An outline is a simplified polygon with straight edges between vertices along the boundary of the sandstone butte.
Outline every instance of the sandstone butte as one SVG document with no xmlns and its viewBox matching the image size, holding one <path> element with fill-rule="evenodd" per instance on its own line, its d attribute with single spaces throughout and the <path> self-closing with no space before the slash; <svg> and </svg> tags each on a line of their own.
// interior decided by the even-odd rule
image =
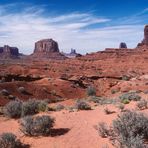
<svg viewBox="0 0 148 148">
<path fill-rule="evenodd" d="M 59 104 L 63 105 L 67 108 L 69 108 L 75 104 L 76 99 L 84 99 L 88 98 L 86 91 L 90 86 L 95 88 L 97 97 L 108 98 L 108 101 L 114 101 L 124 93 L 131 92 L 137 92 L 143 99 L 147 99 L 148 95 L 148 67 L 147 69 L 148 61 L 148 25 L 146 25 L 144 29 L 144 38 L 141 43 L 138 43 L 137 47 L 133 49 L 126 48 L 126 44 L 122 42 L 119 46 L 121 48 L 107 48 L 103 51 L 87 54 L 80 57 L 72 58 L 65 57 L 60 51 L 57 42 L 52 39 L 47 39 L 41 40 L 35 43 L 34 52 L 28 56 L 20 55 L 19 50 L 14 47 L 5 46 L 0 48 L 0 91 L 7 92 L 8 95 L 4 95 L 0 92 L 0 106 L 3 106 L 10 101 L 13 97 L 18 98 L 24 101 L 34 98 L 49 101 L 49 106 L 54 107 Z M 79 148 L 98 148 L 107 147 L 111 148 L 115 147 L 111 143 L 108 138 L 102 138 L 98 133 L 94 127 L 100 122 L 105 122 L 110 125 L 120 112 L 116 105 L 112 104 L 99 105 L 90 103 L 92 110 L 88 111 L 73 111 L 65 109 L 61 111 L 54 112 L 40 113 L 40 115 L 46 114 L 56 118 L 52 136 L 43 136 L 35 138 L 27 136 L 23 136 L 19 129 L 19 120 L 9 119 L 9 121 L 6 117 L 0 116 L 0 134 L 4 132 L 12 132 L 24 143 L 31 145 L 31 148 Z M 125 110 L 130 109 L 136 109 L 136 102 L 131 102 L 125 106 Z M 106 107 L 115 113 L 113 113 L 108 115 L 103 112 Z M 17 89 L 21 87 L 25 88 L 26 93 L 24 95 Z M 147 109 L 140 111 L 148 115 Z"/>
</svg>

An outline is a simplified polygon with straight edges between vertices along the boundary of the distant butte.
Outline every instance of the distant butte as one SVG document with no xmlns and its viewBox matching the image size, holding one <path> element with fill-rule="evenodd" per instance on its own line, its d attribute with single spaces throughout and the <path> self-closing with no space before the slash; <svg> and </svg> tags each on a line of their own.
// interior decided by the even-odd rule
<svg viewBox="0 0 148 148">
<path fill-rule="evenodd" d="M 33 52 L 32 56 L 34 58 L 39 58 L 52 59 L 56 59 L 58 60 L 67 58 L 62 54 L 61 54 L 59 50 L 58 43 L 52 39 L 44 39 L 39 41 L 38 40 L 35 44 L 34 54 Z"/>
<path fill-rule="evenodd" d="M 0 56 L 2 59 L 13 58 L 18 58 L 19 56 L 19 49 L 16 47 L 11 47 L 7 45 L 4 45 L 4 47 L 0 47 Z"/>
</svg>

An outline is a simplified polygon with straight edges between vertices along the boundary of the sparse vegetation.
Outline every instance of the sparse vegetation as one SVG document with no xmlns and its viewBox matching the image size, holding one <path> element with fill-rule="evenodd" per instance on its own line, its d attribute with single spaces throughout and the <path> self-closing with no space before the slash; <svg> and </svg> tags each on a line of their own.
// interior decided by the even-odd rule
<svg viewBox="0 0 148 148">
<path fill-rule="evenodd" d="M 20 118 L 21 116 L 23 117 L 29 115 L 33 115 L 37 113 L 47 111 L 48 109 L 48 104 L 44 101 L 37 100 L 33 99 L 31 99 L 25 102 L 23 102 L 19 100 L 10 101 L 9 103 L 5 105 L 4 110 L 4 115 L 9 117 L 12 118 Z"/>
<path fill-rule="evenodd" d="M 105 114 L 111 114 L 115 112 L 110 110 L 107 108 L 107 107 L 105 108 L 104 109 Z"/>
<path fill-rule="evenodd" d="M 131 80 L 130 79 L 130 77 L 125 75 L 123 75 L 122 78 L 122 80 L 127 81 Z"/>
<path fill-rule="evenodd" d="M 33 115 L 39 112 L 38 109 L 39 101 L 38 101 L 34 99 L 31 99 L 26 102 L 23 102 L 22 111 L 22 115 L 23 117 L 29 115 Z"/>
<path fill-rule="evenodd" d="M 118 90 L 113 89 L 112 88 L 111 93 L 114 94 L 118 92 L 120 91 Z"/>
<path fill-rule="evenodd" d="M 21 143 L 19 139 L 17 139 L 17 138 L 14 134 L 10 133 L 2 133 L 4 134 L 0 135 L 0 148 L 21 148 L 25 147 L 25 145 Z"/>
<path fill-rule="evenodd" d="M 48 110 L 48 103 L 45 101 L 39 101 L 38 106 L 38 112 L 44 112 Z"/>
<path fill-rule="evenodd" d="M 131 102 L 127 99 L 123 99 L 121 102 L 124 104 L 129 104 Z"/>
<path fill-rule="evenodd" d="M 124 104 L 120 104 L 118 107 L 122 113 L 124 111 L 125 105 Z"/>
<path fill-rule="evenodd" d="M 19 87 L 18 89 L 18 93 L 19 92 L 23 94 L 26 94 L 27 91 L 26 91 L 25 87 Z"/>
<path fill-rule="evenodd" d="M 8 90 L 4 89 L 2 89 L 1 92 L 2 95 L 7 96 L 10 94 Z"/>
<path fill-rule="evenodd" d="M 14 100 L 16 101 L 11 101 L 7 104 L 6 105 L 4 108 L 4 115 L 11 118 L 19 118 L 21 116 L 22 110 L 22 102 L 18 100 Z"/>
<path fill-rule="evenodd" d="M 99 103 L 103 100 L 101 99 L 105 99 L 104 98 L 95 96 L 91 96 L 89 99 L 90 102 Z"/>
<path fill-rule="evenodd" d="M 100 124 L 99 122 L 97 129 L 99 133 L 99 135 L 103 138 L 104 138 L 108 137 L 109 133 L 108 126 L 107 127 L 106 123 L 102 122 Z"/>
<path fill-rule="evenodd" d="M 91 107 L 86 101 L 82 100 L 77 100 L 76 105 L 75 104 L 76 109 L 81 110 L 91 110 Z"/>
<path fill-rule="evenodd" d="M 50 129 L 53 127 L 54 123 L 54 119 L 49 116 L 44 115 L 42 116 L 35 116 L 37 117 L 28 116 L 24 117 L 21 121 L 21 131 L 26 135 L 33 136 L 46 135 L 50 133 Z"/>
<path fill-rule="evenodd" d="M 65 108 L 64 105 L 60 104 L 58 104 L 55 108 L 56 111 L 60 111 Z"/>
<path fill-rule="evenodd" d="M 143 110 L 148 108 L 148 101 L 147 101 L 143 99 L 144 100 L 140 100 L 137 104 L 138 109 Z"/>
<path fill-rule="evenodd" d="M 22 109 L 22 115 L 23 117 L 29 115 L 33 115 L 40 112 L 40 111 L 44 112 L 44 111 L 48 110 L 48 104 L 44 101 L 43 101 L 32 99 L 28 100 L 27 102 L 23 102 Z"/>
<path fill-rule="evenodd" d="M 148 139 L 148 118 L 141 113 L 137 113 L 132 111 L 128 111 L 124 113 L 120 115 L 119 115 L 117 119 L 113 121 L 113 128 L 114 134 L 112 135 L 114 140 L 115 144 L 119 145 L 119 147 L 132 148 L 143 148 L 145 147 L 144 143 L 144 139 Z"/>
<path fill-rule="evenodd" d="M 126 93 L 122 94 L 119 98 L 120 98 L 122 103 L 127 104 L 131 101 L 139 101 L 141 99 L 141 95 L 140 97 L 136 92 L 128 92 L 130 93 Z"/>
<path fill-rule="evenodd" d="M 87 88 L 87 95 L 90 96 L 96 96 L 96 89 L 94 87 L 90 86 Z"/>
<path fill-rule="evenodd" d="M 13 100 L 15 100 L 16 97 L 12 95 L 10 95 L 9 94 L 8 99 Z"/>
<path fill-rule="evenodd" d="M 148 116 L 147 118 L 144 114 L 131 111 L 128 110 L 120 115 L 118 115 L 117 120 L 116 118 L 113 122 L 113 125 L 109 127 L 103 122 L 99 123 L 97 129 L 101 137 L 105 138 L 108 137 L 112 142 L 115 147 L 126 148 L 146 148 L 147 146 L 145 142 L 148 138 Z"/>
</svg>

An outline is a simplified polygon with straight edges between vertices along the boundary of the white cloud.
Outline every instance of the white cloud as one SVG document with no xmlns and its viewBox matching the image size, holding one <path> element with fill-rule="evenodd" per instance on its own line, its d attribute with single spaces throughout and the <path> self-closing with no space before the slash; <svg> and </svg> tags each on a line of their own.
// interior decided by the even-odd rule
<svg viewBox="0 0 148 148">
<path fill-rule="evenodd" d="M 92 27 L 87 28 L 88 26 L 103 23 L 107 23 L 111 21 L 109 18 L 103 17 L 99 17 L 95 16 L 91 13 L 84 13 L 74 12 L 70 14 L 59 15 L 54 16 L 50 15 L 43 16 L 44 9 L 36 7 L 29 7 L 22 11 L 13 13 L 8 11 L 16 5 L 6 5 L 4 6 L 0 6 L 0 21 L 0 46 L 7 44 L 19 47 L 21 52 L 26 53 L 32 53 L 34 48 L 34 43 L 38 40 L 46 38 L 52 38 L 59 42 L 59 48 L 66 52 L 69 52 L 70 48 L 74 48 L 78 49 L 78 52 L 83 53 L 95 51 L 102 50 L 106 47 L 118 47 L 119 43 L 123 41 L 127 42 L 130 47 L 135 47 L 138 41 L 142 40 L 143 33 L 143 25 L 123 25 L 108 27 L 94 28 L 90 28 Z"/>
</svg>

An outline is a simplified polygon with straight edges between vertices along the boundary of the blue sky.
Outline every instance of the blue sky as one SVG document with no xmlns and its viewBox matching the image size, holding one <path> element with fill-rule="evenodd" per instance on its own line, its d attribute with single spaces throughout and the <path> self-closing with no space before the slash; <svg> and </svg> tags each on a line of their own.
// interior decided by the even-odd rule
<svg viewBox="0 0 148 148">
<path fill-rule="evenodd" d="M 41 39 L 48 38 L 52 38 L 58 42 L 61 51 L 68 52 L 71 48 L 75 48 L 79 52 L 83 54 L 89 52 L 93 52 L 97 51 L 102 50 L 107 47 L 118 47 L 120 42 L 126 42 L 129 48 L 134 48 L 138 42 L 140 42 L 143 38 L 143 31 L 144 25 L 148 23 L 148 0 L 76 0 L 72 1 L 68 0 L 24 0 L 26 1 L 18 0 L 0 0 L 0 46 L 7 44 L 19 47 L 20 51 L 24 53 L 29 54 L 33 52 L 34 46 L 34 42 Z"/>
</svg>

